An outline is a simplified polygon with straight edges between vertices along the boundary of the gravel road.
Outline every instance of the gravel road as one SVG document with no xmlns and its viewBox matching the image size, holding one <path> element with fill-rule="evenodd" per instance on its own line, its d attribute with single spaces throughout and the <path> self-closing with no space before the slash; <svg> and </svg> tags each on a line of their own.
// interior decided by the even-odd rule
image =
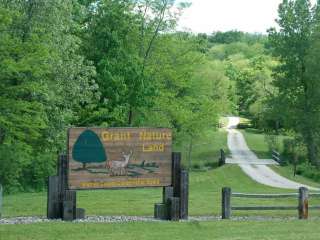
<svg viewBox="0 0 320 240">
<path fill-rule="evenodd" d="M 72 221 L 73 224 L 86 223 L 117 223 L 140 222 L 157 222 L 159 223 L 167 221 L 163 220 L 157 220 L 150 216 L 149 217 L 133 216 L 89 216 L 84 219 L 81 219 Z M 54 223 L 70 223 L 62 220 L 61 219 L 57 220 L 49 220 L 44 217 L 39 217 L 33 216 L 35 217 L 17 217 L 0 219 L 0 225 L 6 225 L 29 224 Z M 296 221 L 298 217 L 277 217 L 255 216 L 234 216 L 230 218 L 233 221 L 285 221 Z M 220 221 L 225 221 L 219 216 L 189 216 L 188 220 L 180 220 L 180 222 L 197 222 Z M 310 220 L 320 220 L 320 217 L 311 217 Z"/>
<path fill-rule="evenodd" d="M 241 159 L 242 163 L 238 164 L 245 173 L 251 178 L 257 182 L 266 185 L 273 187 L 287 189 L 297 189 L 301 187 L 306 187 L 311 190 L 320 190 L 315 188 L 295 182 L 281 176 L 275 172 L 267 166 L 263 164 L 253 164 L 255 163 L 259 163 L 259 159 L 248 147 L 242 133 L 235 129 L 240 121 L 239 117 L 229 117 L 229 122 L 227 127 L 228 135 L 228 146 L 230 150 L 232 155 L 232 159 Z M 247 163 L 243 163 L 243 161 L 247 161 Z"/>
</svg>

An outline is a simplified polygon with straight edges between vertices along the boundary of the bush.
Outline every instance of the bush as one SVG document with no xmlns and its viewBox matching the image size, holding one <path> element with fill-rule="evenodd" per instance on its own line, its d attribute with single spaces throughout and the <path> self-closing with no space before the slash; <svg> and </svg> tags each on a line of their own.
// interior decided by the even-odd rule
<svg viewBox="0 0 320 240">
<path fill-rule="evenodd" d="M 56 154 L 50 153 L 51 152 L 38 154 L 34 152 L 27 146 L 23 144 L 15 143 L 9 144 L 4 144 L 0 146 L 0 181 L 3 186 L 6 193 L 12 192 L 36 190 L 43 190 L 46 186 L 48 176 L 53 174 L 55 170 L 56 160 Z"/>
<path fill-rule="evenodd" d="M 314 166 L 313 166 L 309 164 L 305 163 L 300 165 L 297 167 L 297 174 L 311 179 L 315 181 L 320 182 L 320 173 L 319 169 Z"/>
</svg>

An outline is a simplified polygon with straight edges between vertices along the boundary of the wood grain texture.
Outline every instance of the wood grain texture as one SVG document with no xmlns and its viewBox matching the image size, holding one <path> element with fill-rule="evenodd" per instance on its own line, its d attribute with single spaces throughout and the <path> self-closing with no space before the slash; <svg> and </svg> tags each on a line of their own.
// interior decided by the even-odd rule
<svg viewBox="0 0 320 240">
<path fill-rule="evenodd" d="M 170 186 L 172 182 L 172 161 L 171 157 L 172 149 L 172 133 L 171 129 L 163 128 L 71 128 L 68 132 L 68 158 L 69 162 L 68 169 L 68 183 L 69 189 L 98 189 L 121 188 L 144 187 L 157 187 Z M 91 153 L 98 152 L 101 156 L 101 151 L 97 147 L 92 139 L 87 140 L 80 135 L 89 130 L 91 133 L 86 135 L 92 137 L 92 131 L 98 137 L 104 149 L 106 160 L 102 162 L 100 157 L 98 162 L 91 161 L 98 158 L 93 156 L 90 160 L 90 149 L 94 149 Z M 75 154 L 75 144 L 77 151 Z"/>
</svg>

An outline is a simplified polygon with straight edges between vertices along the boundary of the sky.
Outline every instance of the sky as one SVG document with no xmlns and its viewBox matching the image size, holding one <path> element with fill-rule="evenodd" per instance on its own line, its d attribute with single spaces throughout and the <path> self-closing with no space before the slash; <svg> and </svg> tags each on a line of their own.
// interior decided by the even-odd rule
<svg viewBox="0 0 320 240">
<path fill-rule="evenodd" d="M 187 10 L 186 9 L 179 22 L 178 29 L 190 31 L 197 33 L 211 33 L 215 31 L 219 31 L 238 30 L 253 33 L 265 33 L 268 28 L 277 26 L 276 22 L 278 5 L 283 1 L 281 0 L 191 0 L 192 4 Z"/>
</svg>

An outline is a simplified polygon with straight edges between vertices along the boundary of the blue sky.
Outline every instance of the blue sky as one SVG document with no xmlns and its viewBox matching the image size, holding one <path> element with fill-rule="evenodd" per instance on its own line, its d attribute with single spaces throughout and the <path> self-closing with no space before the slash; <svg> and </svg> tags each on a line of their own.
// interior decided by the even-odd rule
<svg viewBox="0 0 320 240">
<path fill-rule="evenodd" d="M 278 5 L 283 1 L 281 0 L 191 0 L 192 4 L 190 8 L 186 10 L 180 20 L 178 30 L 188 30 L 197 33 L 201 32 L 210 33 L 214 31 L 218 31 L 239 30 L 252 33 L 256 32 L 261 33 L 265 33 L 268 28 L 276 26 L 276 22 Z"/>
</svg>

